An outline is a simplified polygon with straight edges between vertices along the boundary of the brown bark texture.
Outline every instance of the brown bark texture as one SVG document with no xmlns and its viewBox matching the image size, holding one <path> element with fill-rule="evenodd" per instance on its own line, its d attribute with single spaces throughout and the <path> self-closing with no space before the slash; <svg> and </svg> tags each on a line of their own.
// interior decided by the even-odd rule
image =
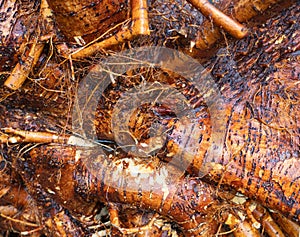
<svg viewBox="0 0 300 237">
<path fill-rule="evenodd" d="M 1 6 L 4 22 L 10 22 L 9 27 L 1 22 L 0 103 L 0 235 L 8 236 L 13 232 L 30 236 L 143 236 L 213 236 L 219 234 L 226 236 L 299 236 L 300 212 L 300 48 L 300 1 L 292 1 L 285 7 L 275 6 L 263 24 L 252 22 L 247 36 L 240 40 L 228 38 L 225 46 L 221 44 L 212 52 L 192 50 L 189 45 L 199 37 L 198 28 L 192 24 L 199 15 L 197 25 L 207 26 L 202 15 L 188 4 L 152 2 L 148 10 L 150 34 L 119 45 L 114 45 L 108 50 L 76 60 L 64 56 L 69 49 L 80 50 L 79 45 L 74 45 L 73 38 L 81 37 L 88 43 L 129 17 L 130 4 L 125 1 L 57 1 L 47 1 L 55 16 L 49 21 L 50 15 L 39 1 L 4 1 Z M 98 142 L 106 148 L 103 154 L 90 147 L 70 143 L 77 134 L 72 127 L 75 92 L 81 81 L 90 71 L 95 70 L 98 61 L 122 49 L 149 46 L 167 46 L 190 54 L 200 61 L 211 74 L 224 102 L 219 112 L 224 115 L 220 129 L 224 131 L 224 142 L 214 146 L 222 152 L 213 158 L 206 156 L 212 144 L 213 123 L 205 93 L 201 94 L 186 78 L 163 69 L 145 67 L 127 71 L 123 76 L 117 76 L 100 97 L 96 111 L 83 111 L 96 115 L 90 123 L 95 125 Z M 146 82 L 170 85 L 183 95 L 191 105 L 196 116 L 187 133 L 185 125 L 168 106 L 158 103 L 146 103 L 132 113 L 130 118 L 121 115 L 118 124 L 128 123 L 130 136 L 119 137 L 125 140 L 134 137 L 141 148 L 139 152 L 123 149 L 115 140 L 112 121 L 114 112 L 124 112 L 118 102 L 122 95 Z M 240 1 L 233 3 L 224 1 L 218 6 L 226 6 L 226 14 L 234 9 L 234 18 L 244 22 L 278 1 Z M 165 133 L 165 140 L 158 149 L 149 146 L 153 127 Z M 6 85 L 7 80 L 12 78 L 12 73 L 26 71 L 17 87 Z M 181 154 L 179 165 L 168 165 L 177 154 Z M 183 173 L 179 166 L 187 162 L 191 163 Z M 30 54 L 36 45 L 40 45 L 38 54 Z M 178 103 L 169 96 L 170 104 Z M 119 28 L 130 29 L 126 23 Z"/>
</svg>

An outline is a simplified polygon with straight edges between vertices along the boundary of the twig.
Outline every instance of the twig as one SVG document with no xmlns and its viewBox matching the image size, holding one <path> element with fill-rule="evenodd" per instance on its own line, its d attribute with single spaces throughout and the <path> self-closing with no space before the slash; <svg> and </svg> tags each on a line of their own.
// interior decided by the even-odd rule
<svg viewBox="0 0 300 237">
<path fill-rule="evenodd" d="M 105 48 L 122 43 L 128 40 L 130 40 L 139 35 L 149 35 L 150 33 L 148 22 L 147 2 L 144 0 L 131 0 L 131 12 L 132 16 L 131 17 L 133 24 L 131 28 L 122 29 L 114 35 L 100 42 L 95 43 L 74 53 L 71 54 L 73 59 L 83 58 L 89 56 L 93 54 L 99 50 Z"/>
<path fill-rule="evenodd" d="M 17 63 L 17 64 L 14 68 L 11 74 L 7 79 L 4 84 L 6 86 L 11 89 L 16 90 L 20 88 L 28 76 L 34 66 L 37 62 L 43 50 L 44 46 L 44 44 L 39 44 L 35 43 L 33 43 L 31 47 L 28 55 L 24 61 L 23 63 Z"/>
<path fill-rule="evenodd" d="M 280 0 L 253 1 L 249 0 L 241 0 L 234 6 L 234 10 L 232 14 L 234 18 L 241 22 L 245 22 L 247 21 L 256 15 L 262 12 Z M 216 25 L 211 26 L 211 20 L 205 20 L 201 26 L 202 28 L 197 37 L 195 44 L 196 48 L 203 50 L 210 48 L 216 41 L 222 37 L 221 31 L 216 22 L 215 21 Z M 219 5 L 221 10 L 225 10 L 230 8 L 226 2 L 227 0 L 223 0 Z M 203 1 L 200 0 L 198 4 Z M 192 1 L 197 1 L 195 0 L 189 0 Z M 229 13 L 229 10 L 226 12 Z M 211 17 L 213 20 L 212 14 Z M 222 17 L 220 20 L 222 21 Z M 224 29 L 224 27 L 220 24 Z"/>
<path fill-rule="evenodd" d="M 69 136 L 62 136 L 54 133 L 46 132 L 36 132 L 20 130 L 16 130 L 12 128 L 5 128 L 3 132 L 14 135 L 12 136 L 8 136 L 4 137 L 2 134 L 0 142 L 5 143 L 3 142 L 13 143 L 13 144 L 22 142 L 35 143 L 52 143 L 50 142 L 59 143 L 67 143 L 69 139 Z"/>
<path fill-rule="evenodd" d="M 235 20 L 226 15 L 215 7 L 215 6 L 210 3 L 206 0 L 188 0 L 194 7 L 201 11 L 202 14 L 208 18 L 211 18 L 216 25 L 220 26 L 229 33 L 236 38 L 240 39 L 246 36 L 248 32 L 248 30 L 241 24 Z"/>
</svg>

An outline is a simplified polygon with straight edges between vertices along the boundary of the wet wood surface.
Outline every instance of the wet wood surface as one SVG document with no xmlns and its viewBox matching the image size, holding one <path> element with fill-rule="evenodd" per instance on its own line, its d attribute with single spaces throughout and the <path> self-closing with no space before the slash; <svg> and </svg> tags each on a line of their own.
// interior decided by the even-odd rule
<svg viewBox="0 0 300 237">
<path fill-rule="evenodd" d="M 13 230 L 24 235 L 35 236 L 96 236 L 107 236 L 110 229 L 113 236 L 146 236 L 208 236 L 227 231 L 229 236 L 298 236 L 300 219 L 299 164 L 300 121 L 299 94 L 300 7 L 296 0 L 281 8 L 272 1 L 276 14 L 270 14 L 263 24 L 249 23 L 249 35 L 243 40 L 232 39 L 227 34 L 225 48 L 221 42 L 211 52 L 191 47 L 190 43 L 197 39 L 199 28 L 191 23 L 202 24 L 204 17 L 188 5 L 178 11 L 179 3 L 151 3 L 149 13 L 150 35 L 112 47 L 112 51 L 102 51 L 95 55 L 77 61 L 60 53 L 65 46 L 76 50 L 82 46 L 74 44 L 72 37 L 80 36 L 87 41 L 102 34 L 115 24 L 126 20 L 128 2 L 75 2 L 71 5 L 57 1 L 49 1 L 49 5 L 54 11 L 54 27 L 42 7 L 39 2 L 5 1 L 1 8 L 14 27 L 9 28 L 3 24 L 1 38 L 1 52 L 0 129 L 0 220 L 1 234 L 6 235 Z M 225 101 L 225 123 L 226 134 L 221 156 L 208 161 L 204 157 L 210 145 L 211 124 L 208 106 L 187 81 L 171 73 L 145 69 L 136 72 L 128 72 L 126 77 L 120 77 L 104 94 L 97 109 L 96 120 L 98 140 L 109 141 L 113 150 L 108 159 L 86 148 L 68 144 L 72 133 L 72 103 L 78 83 L 89 71 L 97 61 L 109 54 L 127 47 L 138 47 L 147 45 L 166 46 L 187 52 L 200 60 L 211 73 Z M 142 143 L 147 143 L 146 133 L 154 120 L 168 131 L 167 139 L 159 155 L 146 160 L 124 152 L 114 142 L 111 133 L 111 113 L 121 93 L 145 80 L 154 81 L 153 77 L 160 82 L 166 82 L 173 86 L 192 102 L 198 117 L 197 124 L 202 128 L 196 153 L 184 177 L 176 180 L 172 175 L 177 173 L 178 166 L 166 171 L 166 165 L 173 153 L 180 152 L 180 126 L 173 112 L 160 105 L 143 108 L 131 119 L 132 133 Z M 10 75 L 23 61 L 30 62 L 25 79 L 15 88 L 8 89 L 5 83 Z M 97 16 L 91 20 L 86 17 L 104 6 L 108 5 L 106 13 L 120 18 Z M 132 170 L 148 171 L 147 175 L 138 180 L 131 174 Z M 94 30 L 102 19 L 108 23 L 102 31 Z M 38 55 L 31 54 L 34 45 L 44 45 Z M 67 24 L 82 18 L 86 19 L 74 27 Z M 238 10 L 247 1 L 241 1 L 233 7 Z M 243 195 L 243 203 L 236 203 L 238 195 Z M 263 4 L 255 6 L 257 10 L 266 8 Z M 59 30 L 54 38 L 53 32 L 53 27 Z M 282 221 L 291 228 L 283 228 Z M 187 9 L 194 14 L 186 14 Z M 16 19 L 13 14 L 21 14 Z M 32 65 L 33 57 L 38 57 Z M 252 10 L 246 14 L 253 15 Z M 181 18 L 185 21 L 175 21 Z"/>
</svg>

